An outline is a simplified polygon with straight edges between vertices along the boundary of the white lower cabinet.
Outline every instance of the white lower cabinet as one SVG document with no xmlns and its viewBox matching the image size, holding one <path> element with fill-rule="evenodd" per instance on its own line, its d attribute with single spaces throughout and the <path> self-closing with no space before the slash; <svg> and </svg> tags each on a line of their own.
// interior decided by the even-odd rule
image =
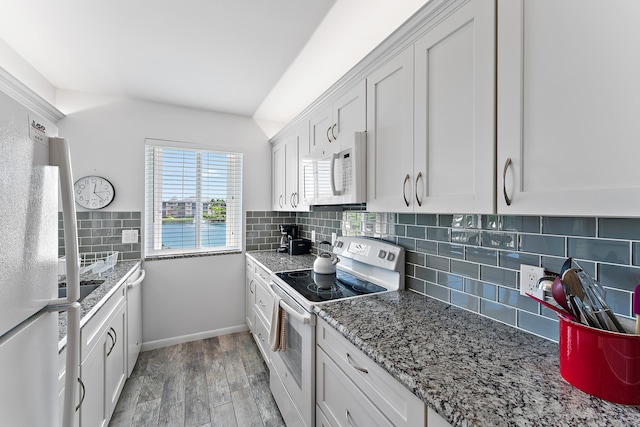
<svg viewBox="0 0 640 427">
<path fill-rule="evenodd" d="M 121 286 L 105 303 L 101 309 L 81 328 L 81 359 L 80 372 L 83 388 L 80 392 L 80 427 L 107 426 L 110 419 L 127 377 L 126 348 L 126 311 L 125 286 Z"/>
<path fill-rule="evenodd" d="M 255 303 L 255 280 L 253 269 L 254 271 L 254 262 L 250 257 L 246 256 L 245 259 L 246 263 L 245 278 L 245 317 L 248 328 L 252 333 L 254 330 L 254 318 L 253 307 Z"/>
<path fill-rule="evenodd" d="M 58 425 L 62 426 L 64 405 L 64 401 L 66 366 L 66 354 L 67 350 L 66 347 L 58 354 L 58 396 L 59 418 L 59 423 Z M 75 411 L 75 414 L 73 418 L 73 426 L 76 427 L 79 425 L 79 411 Z M 80 380 L 78 379 L 77 384 L 81 394 Z M 77 399 L 80 398 L 76 395 Z"/>
<path fill-rule="evenodd" d="M 245 300 L 246 320 L 255 341 L 266 363 L 270 367 L 271 363 L 269 355 L 270 351 L 268 340 L 271 321 L 271 316 L 273 305 L 273 297 L 269 289 L 269 272 L 259 265 L 250 257 L 246 255 L 246 293 Z"/>
<path fill-rule="evenodd" d="M 321 319 L 318 319 L 317 328 L 316 375 L 316 406 L 323 413 L 318 415 L 319 425 L 344 426 L 356 425 L 377 426 L 427 426 L 427 411 L 424 403 L 396 380 L 387 372 L 370 359 Z"/>
</svg>

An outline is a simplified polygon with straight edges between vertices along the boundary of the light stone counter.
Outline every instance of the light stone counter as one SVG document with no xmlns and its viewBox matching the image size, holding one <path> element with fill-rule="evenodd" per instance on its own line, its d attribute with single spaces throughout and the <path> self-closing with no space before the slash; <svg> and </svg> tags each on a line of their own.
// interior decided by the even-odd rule
<svg viewBox="0 0 640 427">
<path fill-rule="evenodd" d="M 113 270 L 103 273 L 102 277 L 91 274 L 81 276 L 81 280 L 103 279 L 106 281 L 98 287 L 81 302 L 81 317 L 80 326 L 82 327 L 104 303 L 115 288 L 119 287 L 141 262 L 142 261 L 119 261 L 116 265 Z M 67 322 L 67 313 L 62 311 L 59 315 L 59 352 L 63 349 L 66 344 Z"/>
<path fill-rule="evenodd" d="M 326 303 L 316 307 L 317 314 L 454 426 L 640 426 L 640 408 L 614 404 L 591 396 L 566 383 L 559 374 L 558 345 L 552 342 L 410 291 L 398 291 Z"/>
<path fill-rule="evenodd" d="M 246 254 L 252 258 L 272 273 L 306 269 L 312 268 L 315 260 L 316 256 L 311 254 L 297 255 L 290 255 L 287 253 L 280 253 L 273 251 L 256 251 L 246 252 Z"/>
</svg>

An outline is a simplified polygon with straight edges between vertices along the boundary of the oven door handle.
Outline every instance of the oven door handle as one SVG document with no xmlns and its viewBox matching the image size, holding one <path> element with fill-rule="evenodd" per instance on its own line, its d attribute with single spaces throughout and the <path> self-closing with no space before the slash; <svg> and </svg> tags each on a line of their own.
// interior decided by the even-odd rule
<svg viewBox="0 0 640 427">
<path fill-rule="evenodd" d="M 309 324 L 311 321 L 311 314 L 308 313 L 304 315 L 299 313 L 282 299 L 280 299 L 279 306 L 287 313 L 292 317 L 304 324 Z M 271 292 L 273 296 L 277 296 L 277 294 L 273 288 L 273 283 L 269 283 L 269 287 Z"/>
</svg>

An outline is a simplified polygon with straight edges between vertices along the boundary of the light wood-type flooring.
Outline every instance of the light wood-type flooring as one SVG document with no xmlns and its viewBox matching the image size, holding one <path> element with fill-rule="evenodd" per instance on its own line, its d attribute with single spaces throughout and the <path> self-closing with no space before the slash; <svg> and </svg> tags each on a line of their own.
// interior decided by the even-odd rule
<svg viewBox="0 0 640 427">
<path fill-rule="evenodd" d="M 131 376 L 126 382 L 110 423 L 109 427 L 149 426 L 158 427 L 162 426 L 243 427 L 275 427 L 284 426 L 284 422 L 269 389 L 269 372 L 250 333 L 242 332 L 193 342 L 181 344 L 141 353 Z"/>
</svg>

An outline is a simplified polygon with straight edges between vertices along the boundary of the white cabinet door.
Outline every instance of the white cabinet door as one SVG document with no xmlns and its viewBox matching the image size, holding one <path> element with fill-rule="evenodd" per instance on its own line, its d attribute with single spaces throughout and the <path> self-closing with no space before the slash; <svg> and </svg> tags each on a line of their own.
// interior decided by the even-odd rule
<svg viewBox="0 0 640 427">
<path fill-rule="evenodd" d="M 309 128 L 310 150 L 315 153 L 327 149 L 329 145 L 332 141 L 331 130 L 333 124 L 332 107 L 331 102 L 326 105 L 323 105 L 310 116 L 309 123 Z"/>
<path fill-rule="evenodd" d="M 338 152 L 340 147 L 336 147 L 340 133 L 357 132 L 366 131 L 366 84 L 364 80 L 354 86 L 337 94 L 327 105 L 323 105 L 312 114 L 309 122 L 310 152 Z"/>
<path fill-rule="evenodd" d="M 285 143 L 281 143 L 272 147 L 272 209 L 276 211 L 285 210 Z"/>
<path fill-rule="evenodd" d="M 255 303 L 256 287 L 255 279 L 253 273 L 253 261 L 246 257 L 246 262 L 245 293 L 245 314 L 247 326 L 248 326 L 250 331 L 254 331 L 254 320 L 253 307 Z"/>
<path fill-rule="evenodd" d="M 498 7 L 498 147 L 497 167 L 498 212 L 508 214 L 637 216 L 640 211 L 640 170 L 636 161 L 640 155 L 640 128 L 637 124 L 640 116 L 640 86 L 638 78 L 640 55 L 636 54 L 640 37 L 640 3 L 634 0 L 607 2 L 592 0 L 500 0 Z"/>
<path fill-rule="evenodd" d="M 105 394 L 105 359 L 107 346 L 106 331 L 101 335 L 98 343 L 91 350 L 83 361 L 80 367 L 80 374 L 82 383 L 84 387 L 84 399 L 81 394 L 80 419 L 80 427 L 102 427 L 107 425 L 108 418 L 107 414 Z"/>
<path fill-rule="evenodd" d="M 114 410 L 127 377 L 127 366 L 126 359 L 127 355 L 126 322 L 126 304 L 123 304 L 116 313 L 107 331 L 106 373 L 105 396 L 105 402 L 107 406 L 107 417 L 110 418 Z"/>
<path fill-rule="evenodd" d="M 413 131 L 414 77 L 414 53 L 412 45 L 367 76 L 367 120 L 367 211 L 388 211 L 393 212 L 412 211 L 414 202 L 413 191 Z"/>
<path fill-rule="evenodd" d="M 285 188 L 284 192 L 285 196 L 284 202 L 285 210 L 294 210 L 296 203 L 296 199 L 298 192 L 298 144 L 297 137 L 294 135 L 287 139 L 285 146 Z"/>
<path fill-rule="evenodd" d="M 415 43 L 415 119 L 414 164 L 412 182 L 415 197 L 412 201 L 416 211 L 444 213 L 458 212 L 475 213 L 494 213 L 495 133 L 495 0 L 471 0 L 427 32 Z"/>
<path fill-rule="evenodd" d="M 334 140 L 339 139 L 340 135 L 344 133 L 362 132 L 366 130 L 366 83 L 364 80 L 342 94 L 333 102 L 332 114 L 333 122 L 330 133 L 331 136 Z"/>
<path fill-rule="evenodd" d="M 287 139 L 285 150 L 285 190 L 286 198 L 285 203 L 287 210 L 294 211 L 305 211 L 309 209 L 307 205 L 301 204 L 302 197 L 300 191 L 302 184 L 302 178 L 300 170 L 300 163 L 302 156 L 309 153 L 309 135 L 307 125 L 301 125 L 296 127 L 292 136 Z"/>
</svg>

